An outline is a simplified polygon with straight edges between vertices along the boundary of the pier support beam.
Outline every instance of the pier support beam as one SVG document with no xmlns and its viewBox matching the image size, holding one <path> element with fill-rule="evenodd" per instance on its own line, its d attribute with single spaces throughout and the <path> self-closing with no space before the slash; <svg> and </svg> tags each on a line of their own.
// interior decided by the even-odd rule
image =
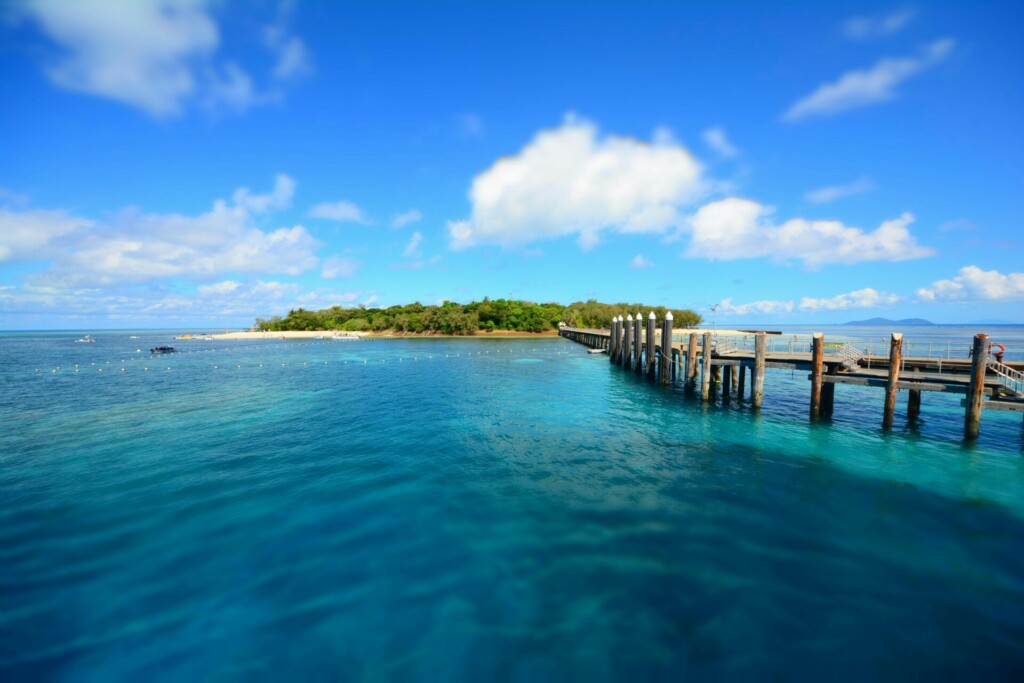
<svg viewBox="0 0 1024 683">
<path fill-rule="evenodd" d="M 914 420 L 918 418 L 920 413 L 921 399 L 921 390 L 912 390 L 909 390 L 907 409 L 907 416 L 909 420 Z"/>
<path fill-rule="evenodd" d="M 832 417 L 834 410 L 834 405 L 835 383 L 831 382 L 824 385 L 822 389 L 821 406 L 820 414 L 824 417 Z M 837 374 L 837 365 L 832 365 L 828 374 L 832 375 Z"/>
<path fill-rule="evenodd" d="M 635 317 L 633 345 L 634 353 L 633 357 L 634 361 L 632 367 L 634 371 L 639 374 L 643 372 L 643 354 L 642 333 L 641 314 L 638 312 Z"/>
<path fill-rule="evenodd" d="M 617 360 L 618 345 L 619 335 L 619 319 L 617 315 L 612 319 L 609 340 L 609 347 L 608 351 L 609 361 L 614 364 Z"/>
<path fill-rule="evenodd" d="M 885 391 L 885 399 L 882 429 L 887 430 L 892 428 L 898 389 L 899 378 L 902 361 L 902 333 L 892 333 L 891 337 L 888 378 Z"/>
<path fill-rule="evenodd" d="M 811 378 L 810 416 L 812 420 L 818 419 L 821 414 L 821 406 L 823 379 L 823 371 L 824 335 L 821 333 L 814 333 L 812 339 Z"/>
<path fill-rule="evenodd" d="M 728 365 L 723 368 L 722 395 L 723 401 L 729 402 L 730 398 L 733 381 L 733 366 Z"/>
<path fill-rule="evenodd" d="M 685 385 L 688 391 L 692 391 L 695 389 L 697 373 L 698 373 L 697 356 L 698 336 L 696 332 L 689 334 L 689 339 L 686 360 Z"/>
<path fill-rule="evenodd" d="M 738 382 L 736 394 L 738 400 L 743 400 L 745 392 L 745 377 L 748 369 L 741 363 L 737 368 L 738 378 Z"/>
<path fill-rule="evenodd" d="M 706 402 L 710 399 L 710 388 L 712 377 L 712 350 L 711 333 L 707 332 L 703 335 L 702 348 L 701 399 Z"/>
<path fill-rule="evenodd" d="M 645 376 L 649 379 L 653 379 L 655 370 L 655 315 L 652 310 L 649 314 L 647 321 L 645 345 L 646 359 Z"/>
<path fill-rule="evenodd" d="M 633 326 L 633 318 L 630 313 L 626 319 L 623 336 L 623 351 L 621 361 L 622 367 L 626 369 L 631 369 L 632 358 Z"/>
<path fill-rule="evenodd" d="M 977 334 L 974 338 L 972 350 L 972 360 L 970 382 L 968 386 L 965 410 L 964 435 L 965 439 L 972 440 L 977 438 L 979 434 L 987 359 L 989 352 L 989 339 L 987 334 Z"/>
<path fill-rule="evenodd" d="M 661 349 L 660 382 L 663 385 L 669 385 L 671 381 L 672 347 L 673 319 L 673 313 L 667 312 L 662 326 Z"/>
<path fill-rule="evenodd" d="M 766 334 L 758 331 L 755 335 L 755 364 L 752 370 L 753 374 L 752 379 L 752 404 L 754 408 L 758 409 L 762 406 L 766 355 Z"/>
</svg>

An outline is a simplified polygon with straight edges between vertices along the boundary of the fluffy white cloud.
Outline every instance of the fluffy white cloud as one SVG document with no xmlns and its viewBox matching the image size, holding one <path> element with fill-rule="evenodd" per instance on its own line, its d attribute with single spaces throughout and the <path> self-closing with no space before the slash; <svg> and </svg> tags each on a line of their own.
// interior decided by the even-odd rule
<svg viewBox="0 0 1024 683">
<path fill-rule="evenodd" d="M 951 279 L 941 280 L 932 283 L 930 287 L 918 289 L 917 296 L 922 301 L 962 301 L 966 302 L 983 301 L 1003 301 L 1024 300 L 1024 272 L 1016 272 L 1005 274 L 995 270 L 985 271 L 973 264 L 960 269 L 957 275 Z"/>
<path fill-rule="evenodd" d="M 195 216 L 176 214 L 145 214 L 133 209 L 126 209 L 101 222 L 67 216 L 58 212 L 5 212 L 12 225 L 33 230 L 40 215 L 50 217 L 48 230 L 39 230 L 38 239 L 47 238 L 30 252 L 22 251 L 22 258 L 49 258 L 53 263 L 49 270 L 33 277 L 32 283 L 62 288 L 108 286 L 122 282 L 141 282 L 170 278 L 209 279 L 225 273 L 284 274 L 296 275 L 317 266 L 316 241 L 302 225 L 265 231 L 254 224 L 253 215 L 287 205 L 294 190 L 294 180 L 279 174 L 273 192 L 260 196 L 243 187 L 234 193 L 233 202 L 215 201 L 211 210 Z"/>
<path fill-rule="evenodd" d="M 319 203 L 310 210 L 309 215 L 312 217 L 344 222 L 353 222 L 365 224 L 369 224 L 370 221 L 363 210 L 355 204 L 351 202 L 342 200 L 343 201 Z"/>
<path fill-rule="evenodd" d="M 398 229 L 410 224 L 412 224 L 420 221 L 423 217 L 422 213 L 416 209 L 411 209 L 411 210 L 395 215 L 392 219 L 391 224 L 392 228 Z"/>
<path fill-rule="evenodd" d="M 856 40 L 863 40 L 881 37 L 894 34 L 901 30 L 917 15 L 913 9 L 904 9 L 882 16 L 866 17 L 860 16 L 851 18 L 844 22 L 843 31 L 847 37 Z"/>
<path fill-rule="evenodd" d="M 660 139 L 655 145 L 620 136 L 600 136 L 596 125 L 570 115 L 559 128 L 540 132 L 518 154 L 500 159 L 473 180 L 470 192 L 472 211 L 470 219 L 448 222 L 450 245 L 455 250 L 483 244 L 510 246 L 575 234 L 584 249 L 597 244 L 602 231 L 629 233 L 661 233 L 678 224 L 678 207 L 696 200 L 705 190 L 700 166 L 687 149 Z"/>
<path fill-rule="evenodd" d="M 0 262 L 24 258 L 37 259 L 48 254 L 56 239 L 94 226 L 93 221 L 73 216 L 63 211 L 30 210 L 17 212 L 0 208 Z"/>
<path fill-rule="evenodd" d="M 281 98 L 281 91 L 259 92 L 248 72 L 233 61 L 216 59 L 222 36 L 206 0 L 152 0 L 133 2 L 118 0 L 97 0 L 89 3 L 58 0 L 28 0 L 17 7 L 18 14 L 29 18 L 62 50 L 45 64 L 45 73 L 54 84 L 70 90 L 108 98 L 137 107 L 158 118 L 180 115 L 189 103 L 198 103 L 209 108 L 239 110 Z M 297 73 L 309 61 L 301 41 L 280 30 L 267 45 L 279 55 L 273 74 L 283 77 Z"/>
<path fill-rule="evenodd" d="M 892 58 L 881 59 L 870 69 L 847 72 L 835 82 L 823 84 L 809 95 L 795 103 L 782 117 L 785 121 L 798 121 L 811 116 L 834 114 L 854 108 L 887 101 L 895 97 L 895 88 L 903 81 L 943 61 L 954 48 L 955 41 L 948 38 L 931 43 L 918 57 Z"/>
<path fill-rule="evenodd" d="M 733 145 L 726 135 L 724 128 L 720 127 L 715 127 L 704 130 L 702 134 L 702 138 L 706 144 L 724 158 L 731 158 L 739 155 L 739 149 Z"/>
<path fill-rule="evenodd" d="M 875 290 L 871 288 L 866 288 L 828 298 L 815 298 L 805 297 L 801 299 L 799 306 L 801 310 L 815 311 L 820 310 L 841 310 L 853 308 L 871 308 L 891 305 L 900 300 L 899 296 Z"/>
<path fill-rule="evenodd" d="M 424 236 L 418 231 L 413 233 L 403 252 L 403 256 L 410 258 L 417 256 L 419 253 L 419 246 Z"/>
<path fill-rule="evenodd" d="M 321 273 L 321 276 L 327 279 L 342 279 L 354 277 L 361 263 L 354 259 L 344 256 L 333 256 L 324 260 Z"/>
<path fill-rule="evenodd" d="M 688 220 L 687 228 L 690 233 L 690 242 L 683 256 L 724 260 L 744 258 L 770 257 L 778 261 L 799 260 L 812 269 L 827 263 L 853 263 L 869 261 L 901 261 L 933 255 L 933 250 L 918 244 L 907 228 L 914 218 L 907 212 L 899 218 L 883 222 L 875 231 L 867 232 L 855 227 L 848 227 L 838 221 L 791 219 L 777 226 L 770 219 L 771 209 L 752 200 L 733 197 L 709 203 L 702 207 Z"/>
<path fill-rule="evenodd" d="M 829 203 L 836 200 L 870 191 L 874 188 L 874 184 L 868 179 L 860 179 L 849 184 L 825 187 L 806 193 L 805 197 L 809 202 L 817 204 Z"/>
<path fill-rule="evenodd" d="M 637 254 L 632 260 L 630 264 L 630 269 L 646 269 L 653 268 L 654 266 L 653 262 L 646 258 L 641 254 Z"/>
<path fill-rule="evenodd" d="M 785 313 L 793 312 L 794 307 L 794 301 L 788 301 L 765 300 L 752 302 L 744 304 L 734 304 L 731 298 L 725 298 L 718 305 L 718 310 L 724 315 L 770 314 Z"/>
<path fill-rule="evenodd" d="M 264 35 L 265 45 L 277 55 L 277 60 L 271 72 L 272 77 L 279 80 L 292 80 L 309 74 L 312 70 L 310 54 L 305 42 L 300 38 L 290 34 L 283 17 L 281 20 L 265 29 Z"/>
</svg>

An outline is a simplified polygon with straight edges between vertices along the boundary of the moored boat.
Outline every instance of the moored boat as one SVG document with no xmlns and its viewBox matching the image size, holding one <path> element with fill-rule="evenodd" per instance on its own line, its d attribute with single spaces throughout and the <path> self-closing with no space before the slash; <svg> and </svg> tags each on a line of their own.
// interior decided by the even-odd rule
<svg viewBox="0 0 1024 683">
<path fill-rule="evenodd" d="M 151 349 L 151 353 L 156 354 L 160 354 L 173 353 L 176 351 L 174 347 L 170 346 L 158 346 Z"/>
</svg>

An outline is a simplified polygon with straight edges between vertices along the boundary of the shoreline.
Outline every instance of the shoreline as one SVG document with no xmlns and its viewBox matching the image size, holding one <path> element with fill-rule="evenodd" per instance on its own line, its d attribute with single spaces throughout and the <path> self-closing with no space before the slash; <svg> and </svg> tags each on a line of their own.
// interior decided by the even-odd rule
<svg viewBox="0 0 1024 683">
<path fill-rule="evenodd" d="M 294 339 L 313 339 L 319 337 L 328 338 L 333 335 L 363 339 L 384 338 L 419 339 L 436 339 L 440 338 L 455 339 L 520 338 L 557 337 L 558 331 L 554 330 L 537 333 L 499 330 L 490 332 L 480 331 L 472 335 L 450 335 L 430 333 L 397 333 L 390 331 L 386 331 L 378 333 L 370 332 L 348 332 L 332 330 L 322 330 L 318 331 L 245 331 L 211 334 L 212 338 L 217 340 Z"/>
</svg>

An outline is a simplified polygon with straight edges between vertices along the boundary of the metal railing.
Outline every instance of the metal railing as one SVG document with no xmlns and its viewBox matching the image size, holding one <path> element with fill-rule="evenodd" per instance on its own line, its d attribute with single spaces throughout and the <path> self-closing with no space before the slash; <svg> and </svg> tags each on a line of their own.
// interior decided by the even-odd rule
<svg viewBox="0 0 1024 683">
<path fill-rule="evenodd" d="M 988 366 L 998 377 L 1001 384 L 1011 393 L 1018 397 L 1024 396 L 1024 373 L 1019 372 L 993 359 L 989 359 Z"/>
</svg>

